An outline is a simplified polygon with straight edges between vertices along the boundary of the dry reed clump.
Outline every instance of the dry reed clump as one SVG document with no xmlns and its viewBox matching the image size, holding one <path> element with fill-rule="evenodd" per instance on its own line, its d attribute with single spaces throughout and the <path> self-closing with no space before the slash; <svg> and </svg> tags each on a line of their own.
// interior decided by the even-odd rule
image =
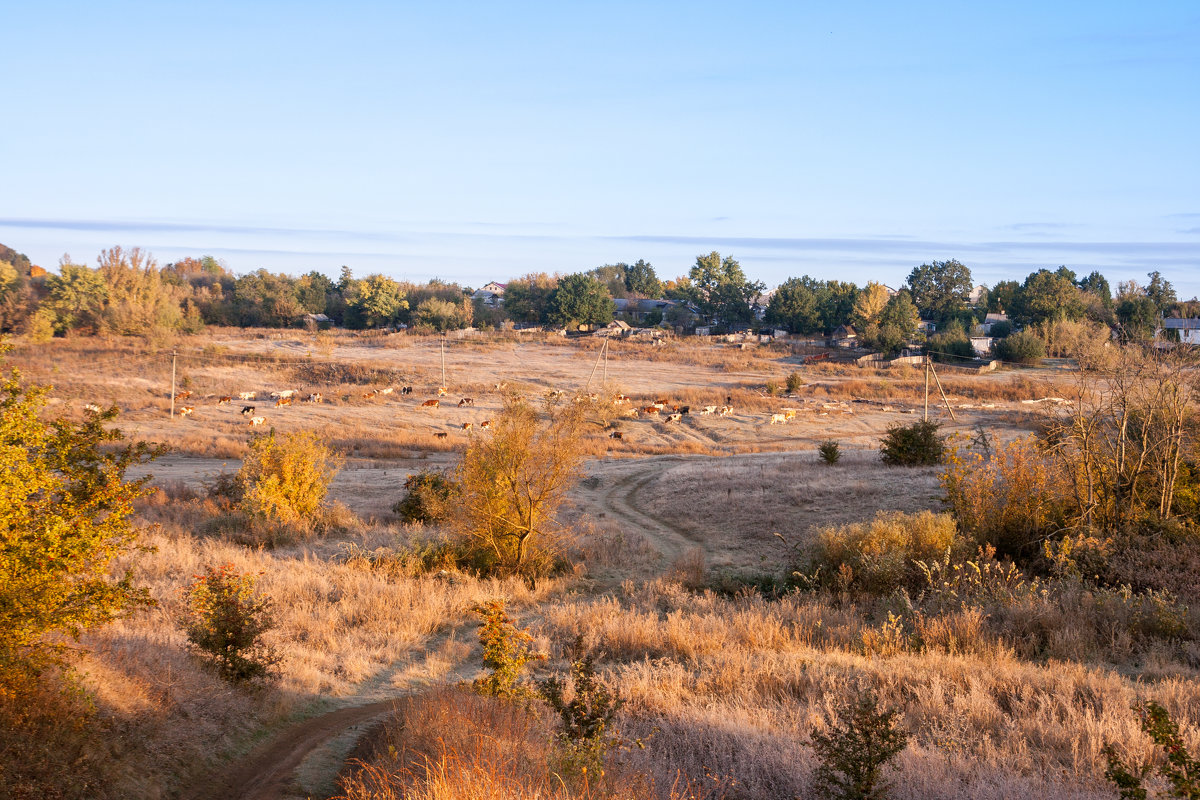
<svg viewBox="0 0 1200 800">
<path fill-rule="evenodd" d="M 394 714 L 361 745 L 339 780 L 340 792 L 333 800 L 526 800 L 531 797 L 552 800 L 624 800 L 659 798 L 674 800 L 696 796 L 683 785 L 660 791 L 642 775 L 624 767 L 613 757 L 599 774 L 586 773 L 576 780 L 564 779 L 555 765 L 559 757 L 553 745 L 553 722 L 544 706 L 497 701 L 453 689 L 442 689 L 399 700 Z"/>
<path fill-rule="evenodd" d="M 823 570 L 829 579 L 835 579 L 846 588 L 854 587 L 880 595 L 904 586 L 915 587 L 922 576 L 914 562 L 935 559 L 960 545 L 956 523 L 950 515 L 923 511 L 913 514 L 898 512 L 880 512 L 869 522 L 824 527 L 817 535 L 813 558 L 813 568 Z"/>
<path fill-rule="evenodd" d="M 1140 696 L 1158 699 L 1179 719 L 1190 747 L 1200 742 L 1200 689 L 1188 670 L 1175 667 L 1148 686 L 1105 668 L 1060 661 L 1033 663 L 1016 659 L 1011 649 L 981 634 L 981 615 L 968 609 L 925 622 L 918 632 L 936 646 L 921 645 L 906 631 L 900 648 L 865 650 L 863 632 L 882 630 L 853 605 L 832 605 L 815 595 L 790 595 L 775 603 L 753 595 L 729 599 L 691 593 L 672 583 L 661 581 L 627 589 L 622 596 L 557 602 L 548 606 L 541 630 L 552 640 L 581 634 L 588 645 L 609 655 L 604 671 L 629 699 L 621 727 L 629 736 L 647 735 L 647 751 L 631 755 L 631 764 L 653 776 L 660 785 L 680 771 L 702 783 L 704 775 L 714 776 L 712 796 L 807 796 L 812 759 L 803 744 L 811 727 L 823 726 L 835 701 L 861 688 L 874 688 L 884 705 L 900 707 L 913 745 L 898 759 L 897 797 L 1109 797 L 1102 779 L 1104 742 L 1118 740 L 1138 759 L 1152 750 L 1130 706 Z"/>
</svg>

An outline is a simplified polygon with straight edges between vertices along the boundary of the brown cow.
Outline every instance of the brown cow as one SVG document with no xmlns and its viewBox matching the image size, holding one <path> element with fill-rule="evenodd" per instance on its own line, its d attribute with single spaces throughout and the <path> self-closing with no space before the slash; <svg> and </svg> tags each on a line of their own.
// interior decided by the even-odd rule
<svg viewBox="0 0 1200 800">
<path fill-rule="evenodd" d="M 609 434 L 609 438 L 613 439 L 617 439 L 619 440 L 623 439 L 623 435 L 621 431 L 614 431 Z"/>
<path fill-rule="evenodd" d="M 182 417 L 186 416 L 194 412 L 194 407 L 184 406 L 179 409 L 179 416 Z"/>
<path fill-rule="evenodd" d="M 437 432 L 433 435 L 438 439 L 446 439 L 448 435 L 446 432 Z"/>
<path fill-rule="evenodd" d="M 275 407 L 279 407 L 288 406 L 292 404 L 292 398 L 289 396 L 281 396 L 276 400 Z"/>
<path fill-rule="evenodd" d="M 232 403 L 232 396 L 226 395 L 227 396 L 222 396 L 218 399 L 217 403 L 218 405 Z"/>
<path fill-rule="evenodd" d="M 463 422 L 461 425 L 463 431 L 471 430 L 473 427 L 473 422 Z"/>
<path fill-rule="evenodd" d="M 459 407 L 468 406 L 474 406 L 474 400 L 470 398 L 464 398 L 459 401 L 458 405 Z"/>
<path fill-rule="evenodd" d="M 435 408 L 439 408 L 439 401 L 436 399 L 429 399 L 431 400 L 424 401 L 421 405 L 421 407 Z"/>
<path fill-rule="evenodd" d="M 372 399 L 376 397 L 379 393 L 377 390 L 375 390 L 361 394 L 363 399 Z"/>
<path fill-rule="evenodd" d="M 480 423 L 480 429 L 488 429 L 492 426 L 490 420 L 486 420 Z"/>
<path fill-rule="evenodd" d="M 181 401 L 190 398 L 194 392 L 188 391 L 184 391 L 178 393 L 173 396 L 176 401 Z"/>
<path fill-rule="evenodd" d="M 444 396 L 448 394 L 448 387 L 441 386 L 443 387 L 439 387 L 437 392 L 439 397 Z"/>
<path fill-rule="evenodd" d="M 649 415 L 658 414 L 660 410 L 659 406 L 652 405 L 641 408 L 641 414 Z"/>
</svg>

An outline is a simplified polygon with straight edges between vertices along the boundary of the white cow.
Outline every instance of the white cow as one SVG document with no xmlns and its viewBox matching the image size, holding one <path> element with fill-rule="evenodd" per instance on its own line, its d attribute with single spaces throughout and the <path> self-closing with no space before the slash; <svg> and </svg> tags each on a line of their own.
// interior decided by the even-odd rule
<svg viewBox="0 0 1200 800">
<path fill-rule="evenodd" d="M 242 392 L 238 393 L 238 398 L 243 401 L 247 401 L 256 399 L 256 391 L 250 391 L 248 392 Z"/>
<path fill-rule="evenodd" d="M 267 418 L 260 416 L 250 417 L 250 426 L 259 426 L 264 424 Z"/>
</svg>

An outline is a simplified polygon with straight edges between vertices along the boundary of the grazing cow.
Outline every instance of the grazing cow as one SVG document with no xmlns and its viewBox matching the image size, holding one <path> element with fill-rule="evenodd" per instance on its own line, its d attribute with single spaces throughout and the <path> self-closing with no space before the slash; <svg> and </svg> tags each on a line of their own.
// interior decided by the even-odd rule
<svg viewBox="0 0 1200 800">
<path fill-rule="evenodd" d="M 401 388 L 401 395 L 409 395 L 413 393 L 413 386 L 406 386 Z"/>
<path fill-rule="evenodd" d="M 380 390 L 380 395 L 389 395 L 393 393 L 394 389 L 393 387 L 387 387 Z"/>
<path fill-rule="evenodd" d="M 464 398 L 459 401 L 458 405 L 459 407 L 468 406 L 474 406 L 474 401 L 470 398 Z"/>
<path fill-rule="evenodd" d="M 733 409 L 731 405 L 726 405 L 721 407 L 718 411 L 718 416 L 727 416 L 733 413 Z"/>
<path fill-rule="evenodd" d="M 296 390 L 282 390 L 270 393 L 270 397 L 277 399 L 290 399 L 296 394 Z"/>
<path fill-rule="evenodd" d="M 425 401 L 421 404 L 421 407 L 435 408 L 439 408 L 439 401 L 436 399 L 433 399 Z"/>
<path fill-rule="evenodd" d="M 683 415 L 690 415 L 690 405 L 685 405 L 680 407 L 676 407 L 678 412 Z"/>
<path fill-rule="evenodd" d="M 623 439 L 623 433 L 620 431 L 614 431 L 609 434 L 609 438 L 613 439 L 617 439 L 619 440 Z"/>
<path fill-rule="evenodd" d="M 501 391 L 506 388 L 507 384 L 503 382 L 499 382 L 494 385 L 495 391 Z"/>
<path fill-rule="evenodd" d="M 788 421 L 794 420 L 797 415 L 798 410 L 796 409 L 784 409 L 784 413 Z"/>
<path fill-rule="evenodd" d="M 267 418 L 260 416 L 255 416 L 251 417 L 249 421 L 251 426 L 259 426 L 264 424 Z"/>
<path fill-rule="evenodd" d="M 555 389 L 548 392 L 547 394 L 549 398 L 553 399 L 557 399 L 562 397 L 566 394 L 563 390 L 559 390 Z"/>
<path fill-rule="evenodd" d="M 660 409 L 657 405 L 652 405 L 641 408 L 641 414 L 649 415 L 658 414 Z"/>
<path fill-rule="evenodd" d="M 291 405 L 293 401 L 290 396 L 286 397 L 281 396 L 276 400 L 275 407 L 282 407 Z"/>
<path fill-rule="evenodd" d="M 463 422 L 461 425 L 462 430 L 467 431 L 473 428 L 473 422 Z"/>
<path fill-rule="evenodd" d="M 490 420 L 486 420 L 480 423 L 480 429 L 488 429 L 492 426 Z"/>
<path fill-rule="evenodd" d="M 448 387 L 442 386 L 438 388 L 437 393 L 439 397 L 448 395 Z"/>
<path fill-rule="evenodd" d="M 254 414 L 255 410 L 255 406 L 244 406 L 240 413 L 244 416 L 250 416 Z"/>
<path fill-rule="evenodd" d="M 177 401 L 181 401 L 187 399 L 191 397 L 193 393 L 190 391 L 183 391 L 185 392 L 180 392 L 174 395 L 174 399 Z"/>
<path fill-rule="evenodd" d="M 314 403 L 318 404 L 322 402 L 322 394 L 318 393 L 310 393 L 304 400 L 305 402 Z"/>
<path fill-rule="evenodd" d="M 627 402 L 631 399 L 629 397 L 623 394 L 618 394 L 615 399 L 615 402 Z"/>
<path fill-rule="evenodd" d="M 179 416 L 182 417 L 186 416 L 194 412 L 194 407 L 184 406 L 179 408 Z"/>
<path fill-rule="evenodd" d="M 630 408 L 625 411 L 623 415 L 635 418 L 639 417 L 640 413 L 638 409 L 634 408 Z"/>
<path fill-rule="evenodd" d="M 656 399 L 653 404 L 661 408 L 667 405 L 669 401 L 666 399 Z"/>
<path fill-rule="evenodd" d="M 786 414 L 781 413 L 772 414 L 770 421 L 770 424 L 783 424 L 787 422 Z"/>
<path fill-rule="evenodd" d="M 711 415 L 717 411 L 717 406 L 713 405 L 711 406 L 706 406 L 700 411 L 701 415 Z"/>
<path fill-rule="evenodd" d="M 218 405 L 231 403 L 233 398 L 227 395 L 226 396 L 222 396 L 218 399 L 217 403 Z"/>
<path fill-rule="evenodd" d="M 92 403 L 88 403 L 84 405 L 84 410 L 93 413 L 100 413 L 102 409 L 99 405 Z"/>
<path fill-rule="evenodd" d="M 678 413 L 670 413 L 666 418 L 666 422 L 679 422 L 682 418 L 682 414 Z"/>
<path fill-rule="evenodd" d="M 238 399 L 243 401 L 256 400 L 256 392 L 252 391 L 247 392 L 238 392 Z"/>
<path fill-rule="evenodd" d="M 446 432 L 437 432 L 433 435 L 438 439 L 446 439 L 448 435 Z"/>
<path fill-rule="evenodd" d="M 725 402 L 725 406 L 732 407 L 732 396 L 727 395 Z"/>
<path fill-rule="evenodd" d="M 375 390 L 361 394 L 363 399 L 372 399 L 376 397 L 379 393 L 377 390 Z"/>
</svg>

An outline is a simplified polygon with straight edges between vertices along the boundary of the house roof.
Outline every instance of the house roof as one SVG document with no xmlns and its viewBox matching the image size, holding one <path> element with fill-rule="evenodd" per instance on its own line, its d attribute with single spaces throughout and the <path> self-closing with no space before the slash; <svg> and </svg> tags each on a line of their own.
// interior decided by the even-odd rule
<svg viewBox="0 0 1200 800">
<path fill-rule="evenodd" d="M 1162 326 L 1164 329 L 1187 330 L 1195 330 L 1200 329 L 1200 318 L 1166 318 L 1162 320 Z"/>
</svg>

